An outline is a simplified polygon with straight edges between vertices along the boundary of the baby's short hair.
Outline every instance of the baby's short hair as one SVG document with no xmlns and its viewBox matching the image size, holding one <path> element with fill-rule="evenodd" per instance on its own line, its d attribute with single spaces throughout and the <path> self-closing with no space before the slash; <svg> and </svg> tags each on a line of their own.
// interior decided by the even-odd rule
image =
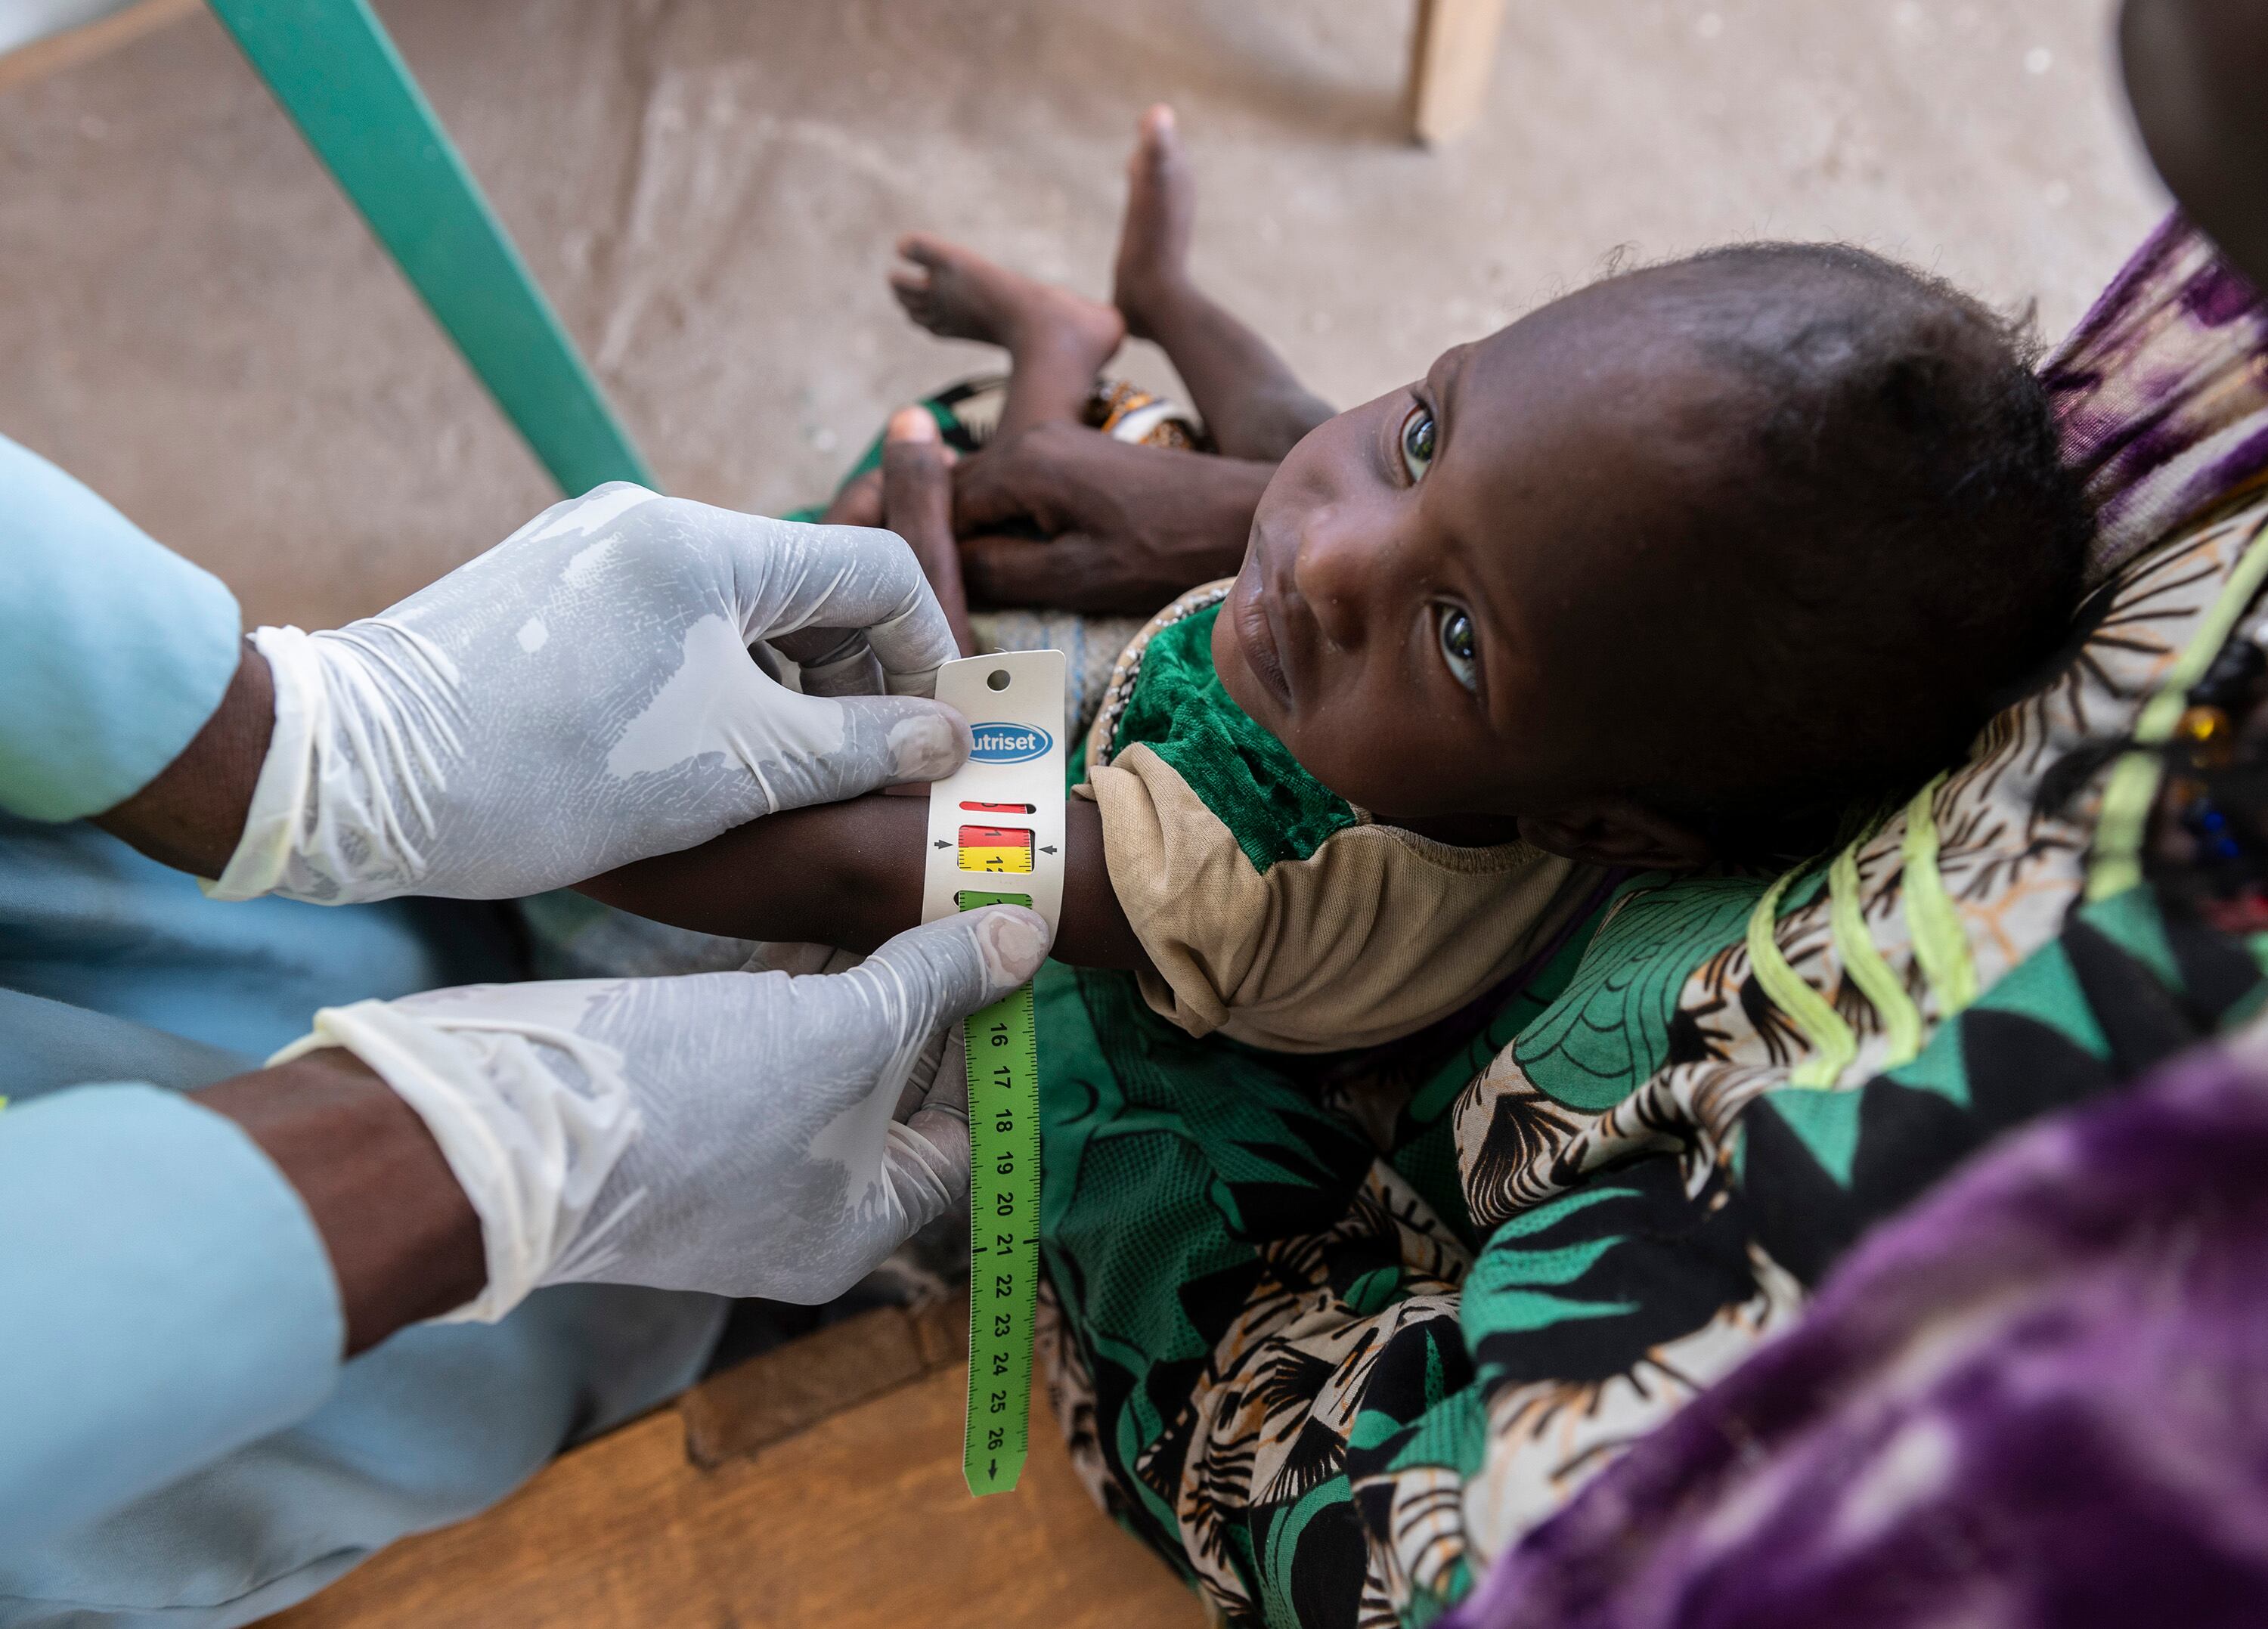
<svg viewBox="0 0 2268 1629">
<path fill-rule="evenodd" d="M 1644 792 L 1650 800 L 1707 829 L 1724 849 L 1772 849 L 1800 829 L 1817 830 L 1855 806 L 1905 791 L 1955 760 L 1993 711 L 2018 696 L 2064 640 L 2077 606 L 2092 516 L 2064 463 L 2026 322 L 2007 320 L 1943 281 L 1847 245 L 1766 242 L 1721 247 L 1646 274 L 1668 280 L 1686 330 L 1755 409 L 1727 419 L 1733 475 L 1724 493 L 1694 517 L 1707 558 L 1734 574 L 1742 626 L 1725 645 L 1732 671 L 1708 677 L 1725 701 L 1711 745 L 1719 772 Z"/>
</svg>

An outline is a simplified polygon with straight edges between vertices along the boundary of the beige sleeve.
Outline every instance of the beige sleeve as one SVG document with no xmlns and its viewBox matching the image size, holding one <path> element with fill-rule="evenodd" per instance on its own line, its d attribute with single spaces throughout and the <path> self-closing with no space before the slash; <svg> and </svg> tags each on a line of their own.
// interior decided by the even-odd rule
<svg viewBox="0 0 2268 1629">
<path fill-rule="evenodd" d="M 1157 970 L 1141 977 L 1149 1005 L 1197 1036 L 1217 1029 L 1241 1042 L 1280 1051 L 1309 1052 L 1371 1045 L 1411 1033 L 1461 1007 L 1529 958 L 1593 892 L 1602 873 L 1519 843 L 1477 850 L 1448 847 L 1391 827 L 1366 824 L 1336 832 L 1305 861 L 1279 861 L 1262 874 L 1179 774 L 1145 746 L 1135 746 L 1090 777 L 1103 820 L 1106 862 L 1113 888 Z"/>
</svg>

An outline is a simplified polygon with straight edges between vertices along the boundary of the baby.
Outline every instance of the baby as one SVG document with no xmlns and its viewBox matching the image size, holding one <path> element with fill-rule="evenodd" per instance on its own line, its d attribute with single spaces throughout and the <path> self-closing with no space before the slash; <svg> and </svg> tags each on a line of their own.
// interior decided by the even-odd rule
<svg viewBox="0 0 2268 1629">
<path fill-rule="evenodd" d="M 1123 656 L 1087 741 L 1086 778 L 1071 807 L 1059 959 L 1137 972 L 1150 1006 L 1191 1030 L 1292 1052 L 1364 1046 L 1412 1033 L 1457 1009 L 1534 958 L 1620 872 L 1806 852 L 1846 813 L 1926 779 L 2053 652 L 2072 621 L 2088 523 L 2022 348 L 2007 324 L 1947 285 L 1846 246 L 1755 243 L 1608 278 L 1439 357 L 1419 380 L 1300 432 L 1319 406 L 1233 318 L 1161 334 L 1222 448 L 1283 458 L 1258 506 L 1241 571 L 1169 606 Z M 926 807 L 913 799 L 878 797 L 775 817 L 589 884 L 607 903 L 709 932 L 868 948 L 917 919 Z M 900 291 L 917 317 L 1009 343 L 1015 368 L 1009 418 L 1076 414 L 1119 335 L 1051 291 L 927 240 Z M 1161 147 L 1154 116 L 1136 161 L 1138 188 Z"/>
</svg>

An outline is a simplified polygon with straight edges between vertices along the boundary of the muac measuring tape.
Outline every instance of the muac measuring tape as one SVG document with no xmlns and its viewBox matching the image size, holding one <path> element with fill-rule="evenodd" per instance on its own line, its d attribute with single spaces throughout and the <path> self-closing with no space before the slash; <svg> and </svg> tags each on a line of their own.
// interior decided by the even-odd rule
<svg viewBox="0 0 2268 1629">
<path fill-rule="evenodd" d="M 1040 1138 L 1038 1073 L 1033 990 L 1028 984 L 965 1021 L 972 1162 L 971 1205 L 970 1360 L 963 1456 L 964 1480 L 976 1496 L 1015 1487 L 1027 1452 L 1039 1260 Z M 1028 905 L 1057 925 L 1063 892 L 1064 828 L 1064 654 L 1044 650 L 959 660 L 940 668 L 935 695 L 969 720 L 976 741 L 970 757 L 954 777 L 932 785 L 923 920 L 1000 903 Z"/>
</svg>

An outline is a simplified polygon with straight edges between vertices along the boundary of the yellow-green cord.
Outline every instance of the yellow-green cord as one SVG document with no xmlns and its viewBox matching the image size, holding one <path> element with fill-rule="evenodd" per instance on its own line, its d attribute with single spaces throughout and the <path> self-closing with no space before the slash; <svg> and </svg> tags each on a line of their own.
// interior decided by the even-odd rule
<svg viewBox="0 0 2268 1629">
<path fill-rule="evenodd" d="M 1831 1087 L 1857 1055 L 1857 1040 L 1850 1027 L 1829 1001 L 1796 974 L 1776 944 L 1775 931 L 1779 901 L 1803 867 L 1798 866 L 1778 878 L 1758 901 L 1749 920 L 1745 941 L 1750 965 L 1765 993 L 1809 1043 L 1814 1054 L 1789 1074 L 1790 1085 L 1810 1087 Z"/>
<path fill-rule="evenodd" d="M 2124 755 L 2114 765 L 2105 787 L 2084 896 L 2091 903 L 2116 896 L 2141 882 L 2141 852 L 2149 814 L 2162 778 L 2162 762 L 2155 749 L 2170 739 L 2187 705 L 2188 692 L 2202 679 L 2268 575 L 2268 520 L 2257 527 L 2240 560 L 2159 689 L 2140 711 L 2132 735 L 2139 750 Z"/>
<path fill-rule="evenodd" d="M 1830 870 L 1830 923 L 1834 945 L 1848 975 L 1872 1003 L 1881 1018 L 1889 1049 L 1881 1065 L 1884 1069 L 1896 1068 L 1915 1058 L 1922 1044 L 1922 1021 L 1919 1010 L 1873 940 L 1861 910 L 1857 853 L 1871 833 L 1853 841 L 1839 853 Z"/>
<path fill-rule="evenodd" d="M 2236 567 L 2137 721 L 2132 736 L 2139 749 L 2117 761 L 2106 786 L 2085 894 L 2089 901 L 2110 897 L 2139 882 L 2141 842 L 2163 770 L 2156 748 L 2170 738 L 2195 687 L 2268 577 L 2268 520 L 2255 529 Z M 1970 948 L 1939 869 L 1935 802 L 1948 777 L 1941 773 L 1915 795 L 1906 807 L 1902 899 L 1913 952 L 1935 999 L 1941 1021 L 1975 1001 L 1978 982 Z M 1779 903 L 1805 866 L 1778 877 L 1756 906 L 1747 925 L 1746 948 L 1758 984 L 1808 1043 L 1813 1054 L 1790 1073 L 1791 1086 L 1832 1087 L 1858 1055 L 1856 1035 L 1830 1001 L 1797 975 L 1779 950 L 1775 935 Z M 1871 834 L 1863 834 L 1838 851 L 1828 875 L 1831 941 L 1848 977 L 1877 1009 L 1888 1044 L 1883 1067 L 1896 1068 L 1919 1054 L 1923 1025 L 1918 1009 L 1867 931 L 1859 903 L 1857 852 Z"/>
<path fill-rule="evenodd" d="M 1915 955 L 1936 999 L 1940 1021 L 1952 1016 L 1973 1002 L 1977 995 L 1977 977 L 1967 940 L 1938 869 L 1940 842 L 1934 815 L 1934 802 L 1948 777 L 1942 772 L 1921 790 L 1907 806 L 1904 848 L 1903 904 Z"/>
</svg>

